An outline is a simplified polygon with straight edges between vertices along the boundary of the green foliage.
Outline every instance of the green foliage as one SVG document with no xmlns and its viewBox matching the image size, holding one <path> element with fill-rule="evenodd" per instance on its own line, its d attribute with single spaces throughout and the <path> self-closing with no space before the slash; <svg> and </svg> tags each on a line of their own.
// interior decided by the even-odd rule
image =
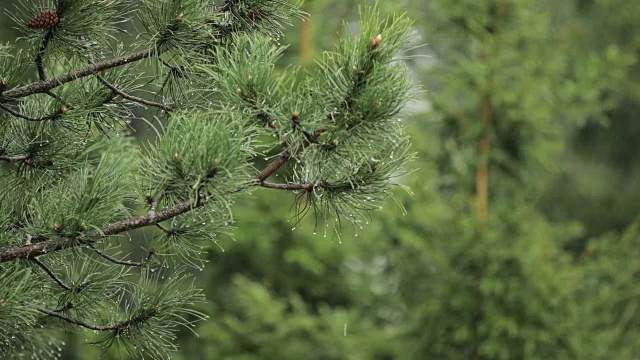
<svg viewBox="0 0 640 360">
<path fill-rule="evenodd" d="M 207 72 L 218 86 L 215 90 L 221 104 L 230 104 L 234 106 L 230 109 L 249 122 L 256 123 L 256 128 L 263 128 L 276 125 L 279 119 L 287 119 L 293 111 L 287 108 L 279 99 L 296 97 L 285 88 L 290 74 L 286 72 L 279 76 L 274 75 L 275 64 L 285 49 L 284 47 L 275 47 L 271 40 L 260 36 L 240 35 L 231 37 L 227 46 L 217 48 L 214 54 L 215 64 L 204 68 L 203 71 Z"/>
<path fill-rule="evenodd" d="M 17 5 L 15 11 L 10 12 L 12 18 L 19 27 L 24 37 L 30 41 L 34 50 L 39 52 L 42 47 L 50 48 L 49 53 L 59 51 L 69 54 L 80 55 L 85 54 L 88 39 L 101 47 L 106 47 L 113 38 L 113 34 L 118 30 L 117 25 L 125 20 L 127 13 L 126 8 L 132 6 L 128 0 L 100 0 L 96 1 L 68 0 L 42 0 L 32 1 L 20 0 Z M 50 28 L 30 28 L 25 25 L 33 18 L 43 11 L 51 10 L 55 12 L 59 18 L 59 22 Z"/>
<path fill-rule="evenodd" d="M 236 238 L 244 240 L 223 244 L 225 252 L 210 251 L 205 281 L 218 284 L 208 290 L 209 305 L 206 311 L 216 315 L 198 326 L 199 338 L 192 337 L 185 344 L 183 358 L 197 357 L 247 359 L 275 358 L 286 359 L 308 358 L 315 359 L 368 359 L 383 355 L 401 354 L 398 339 L 392 337 L 395 330 L 377 314 L 394 307 L 371 292 L 371 288 L 377 288 L 376 295 L 387 293 L 387 279 L 380 278 L 380 258 L 373 264 L 362 264 L 360 254 L 368 248 L 379 256 L 380 246 L 372 239 L 344 240 L 340 246 L 317 235 L 312 235 L 313 221 L 304 221 L 296 231 L 291 231 L 291 221 L 270 215 L 289 208 L 287 202 L 275 193 L 259 193 L 256 199 L 238 201 Z"/>
<path fill-rule="evenodd" d="M 354 1 L 309 0 L 303 9 L 312 13 L 315 47 L 327 50 L 314 65 L 305 61 L 304 72 L 289 64 L 308 37 L 287 38 L 288 48 L 278 46 L 285 25 L 308 19 L 301 10 L 285 1 L 162 1 L 143 1 L 136 13 L 143 25 L 133 51 L 152 51 L 145 59 L 103 71 L 100 76 L 131 97 L 123 97 L 92 74 L 43 92 L 17 98 L 0 97 L 2 107 L 45 121 L 31 122 L 0 108 L 0 260 L 9 250 L 46 246 L 49 253 L 0 263 L 0 329 L 0 356 L 51 358 L 61 351 L 50 329 L 72 327 L 62 316 L 111 328 L 105 331 L 80 333 L 102 347 L 80 348 L 78 357 L 128 358 L 331 359 L 632 359 L 638 356 L 637 275 L 637 133 L 633 122 L 637 106 L 637 5 L 621 0 L 577 1 L 406 1 L 361 10 L 361 24 L 340 27 L 343 18 L 357 16 Z M 50 1 L 21 14 L 18 25 L 30 41 L 17 46 L 0 46 L 0 92 L 12 91 L 35 78 L 39 46 L 49 30 L 53 43 L 65 36 L 63 21 L 51 29 L 25 29 L 23 24 L 38 12 L 67 2 Z M 42 57 L 47 77 L 130 54 L 130 50 L 105 26 L 102 33 L 47 48 Z M 126 127 L 138 128 L 141 113 L 157 136 L 139 150 Z M 415 23 L 402 16 L 379 16 L 379 11 L 408 5 Z M 407 102 L 413 96 L 426 111 L 405 122 Z M 184 266 L 205 271 L 197 278 L 204 291 L 196 289 Z M 411 49 L 414 33 L 421 33 L 430 46 Z M 408 75 L 424 81 L 427 93 L 416 93 Z M 111 231 L 126 221 L 124 240 Z M 413 191 L 389 196 L 396 185 Z M 272 188 L 243 197 L 258 185 Z M 483 187 L 488 193 L 484 216 L 481 194 Z M 75 248 L 60 251 L 53 240 Z M 139 232 L 133 224 L 155 225 Z M 91 14 L 100 2 L 84 5 Z M 325 240 L 335 231 L 340 241 Z M 294 192 L 284 198 L 278 189 Z M 338 225 L 353 222 L 353 230 Z M 136 96 L 158 104 L 141 103 Z"/>
<path fill-rule="evenodd" d="M 14 352 L 16 348 L 21 352 L 33 354 L 35 359 L 52 357 L 58 354 L 55 350 L 57 344 L 46 345 L 50 334 L 36 330 L 38 319 L 37 313 L 22 301 L 24 295 L 35 299 L 41 291 L 37 283 L 33 279 L 31 269 L 23 267 L 17 263 L 12 266 L 2 268 L 2 277 L 0 277 L 0 294 L 2 301 L 0 308 L 0 320 L 3 330 L 0 334 L 0 355 L 7 356 Z M 15 327 L 14 324 L 24 324 L 20 327 Z"/>
<path fill-rule="evenodd" d="M 382 221 L 379 231 L 384 238 L 391 237 L 400 244 L 391 249 L 391 262 L 401 276 L 398 294 L 406 309 L 404 335 L 416 357 L 460 358 L 476 350 L 480 358 L 576 358 L 579 351 L 580 334 L 573 328 L 581 313 L 574 297 L 581 274 L 580 268 L 572 268 L 570 257 L 559 248 L 557 240 L 574 236 L 575 229 L 550 225 L 535 209 L 521 205 L 515 208 L 512 204 L 493 210 L 497 218 L 487 224 L 487 233 L 480 235 L 476 232 L 473 219 L 459 214 L 460 209 L 452 208 L 446 199 L 433 192 L 436 188 L 431 184 L 420 188 L 420 179 L 414 178 L 410 185 L 421 197 L 404 201 L 409 216 L 399 219 Z M 397 233 L 391 233 L 383 229 L 403 229 Z M 526 222 L 526 229 L 519 226 Z"/>
<path fill-rule="evenodd" d="M 403 66 L 393 62 L 393 58 L 411 39 L 409 32 L 411 21 L 400 15 L 381 20 L 377 8 L 361 13 L 361 36 L 347 38 L 339 44 L 335 52 L 325 52 L 323 60 L 318 63 L 319 70 L 316 77 L 325 81 L 308 84 L 310 97 L 322 105 L 321 111 L 329 120 L 329 124 L 322 125 L 323 132 L 318 140 L 321 145 L 303 154 L 303 166 L 294 167 L 295 178 L 307 183 L 318 184 L 306 199 L 301 198 L 299 212 L 304 213 L 310 206 L 327 226 L 342 217 L 355 224 L 366 219 L 364 212 L 376 209 L 384 198 L 371 195 L 378 193 L 385 193 L 390 182 L 402 170 L 398 158 L 403 162 L 412 157 L 396 117 L 408 98 L 411 87 Z M 306 125 L 305 118 L 296 124 Z"/>
<path fill-rule="evenodd" d="M 408 130 L 418 154 L 417 170 L 402 180 L 416 195 L 395 197 L 408 212 L 402 217 L 388 210 L 367 229 L 359 230 L 359 238 L 331 245 L 307 234 L 314 222 L 301 221 L 295 227 L 270 215 L 287 205 L 268 194 L 257 203 L 240 204 L 238 225 L 240 234 L 254 241 L 225 245 L 225 253 L 212 253 L 211 297 L 226 299 L 209 303 L 212 321 L 201 324 L 202 339 L 191 339 L 194 349 L 188 356 L 236 358 L 299 358 L 496 359 L 570 359 L 633 358 L 637 356 L 637 292 L 634 287 L 637 226 L 626 227 L 636 216 L 634 144 L 638 141 L 631 116 L 636 102 L 627 100 L 635 88 L 637 44 L 616 45 L 635 36 L 627 33 L 616 35 L 619 26 L 632 30 L 635 5 L 614 1 L 552 3 L 520 1 L 459 2 L 429 1 L 414 3 L 412 16 L 424 15 L 426 21 L 416 22 L 429 42 L 430 59 L 408 59 L 416 68 L 428 61 L 424 74 L 433 109 L 416 117 Z M 490 139 L 488 159 L 489 217 L 480 221 L 475 204 L 478 168 L 485 158 L 478 146 L 486 133 Z M 309 5 L 330 15 L 314 21 L 327 25 L 343 5 L 323 0 Z M 487 131 L 483 121 L 483 102 L 490 100 L 492 121 Z M 590 228 L 596 224 L 609 234 L 594 238 Z M 300 111 L 301 123 L 312 121 L 307 111 Z M 605 39 L 597 50 L 590 37 Z M 597 20 L 586 16 L 580 8 L 585 6 Z M 589 241 L 585 251 L 574 245 Z M 333 69 L 349 73 L 347 65 Z M 340 173 L 335 165 L 328 174 Z M 612 122 L 603 129 L 603 120 Z M 622 237 L 617 229 L 626 228 Z"/>
<path fill-rule="evenodd" d="M 218 10 L 226 11 L 223 24 L 231 31 L 236 32 L 260 32 L 277 41 L 282 37 L 284 27 L 292 24 L 293 19 L 303 19 L 308 15 L 299 9 L 299 1 L 295 5 L 286 0 L 258 0 L 254 1 L 238 0 L 231 0 L 225 2 Z"/>
<path fill-rule="evenodd" d="M 215 38 L 211 27 L 206 25 L 211 16 L 208 10 L 210 2 L 205 0 L 178 2 L 170 0 L 155 1 L 145 0 L 141 1 L 139 15 L 142 25 L 145 29 L 145 42 L 151 43 L 158 52 L 169 50 L 182 61 L 182 65 L 187 58 L 191 60 L 206 49 L 206 44 L 210 44 Z"/>
<path fill-rule="evenodd" d="M 335 52 L 325 53 L 325 59 L 318 63 L 319 70 L 302 81 L 295 81 L 295 70 L 274 75 L 273 66 L 283 52 L 263 40 L 244 36 L 233 38 L 229 47 L 223 48 L 215 53 L 216 63 L 203 69 L 222 85 L 215 91 L 223 103 L 235 105 L 231 110 L 264 128 L 274 130 L 275 136 L 286 141 L 286 154 L 297 159 L 292 179 L 293 183 L 308 184 L 310 190 L 298 192 L 296 200 L 297 212 L 300 217 L 313 210 L 317 223 L 329 228 L 331 222 L 339 235 L 339 223 L 344 219 L 355 224 L 367 221 L 367 212 L 379 208 L 392 181 L 401 175 L 402 165 L 413 156 L 408 147 L 408 141 L 396 117 L 409 96 L 411 88 L 405 68 L 392 59 L 411 39 L 409 32 L 411 22 L 401 15 L 382 19 L 375 8 L 362 12 L 361 37 L 350 37 L 339 45 Z M 385 34 L 384 40 L 376 39 L 379 33 Z"/>
<path fill-rule="evenodd" d="M 189 200 L 196 201 L 197 197 L 206 194 L 222 203 L 227 202 L 226 198 L 247 187 L 250 167 L 247 162 L 254 154 L 252 133 L 242 122 L 229 115 L 213 113 L 174 113 L 170 119 L 166 132 L 159 137 L 155 144 L 146 151 L 145 164 L 140 168 L 143 181 L 150 184 L 149 189 L 153 194 L 162 193 L 173 203 Z"/>
<path fill-rule="evenodd" d="M 584 275 L 580 288 L 579 296 L 588 296 L 593 299 L 585 304 L 584 314 L 598 314 L 598 316 L 585 316 L 588 331 L 584 344 L 584 353 L 600 358 L 615 354 L 621 358 L 634 358 L 640 350 L 640 344 L 637 339 L 637 335 L 640 328 L 640 318 L 637 312 L 637 306 L 640 294 L 634 284 L 639 272 L 636 260 L 638 255 L 638 223 L 636 219 L 621 235 L 615 234 L 605 236 L 591 243 L 586 250 L 582 259 L 585 268 Z"/>
<path fill-rule="evenodd" d="M 0 76 L 0 89 L 4 90 L 13 87 L 17 86 L 27 70 L 28 66 L 27 55 L 26 51 L 20 50 L 16 50 L 14 46 L 10 43 L 5 44 L 0 44 L 0 69 L 2 69 L 2 73 Z"/>
<path fill-rule="evenodd" d="M 136 10 L 125 9 L 129 1 L 57 1 L 21 2 L 12 17 L 23 33 L 23 53 L 10 46 L 0 47 L 0 61 L 11 70 L 0 69 L 0 211 L 0 280 L 18 296 L 1 294 L 0 309 L 5 301 L 16 315 L 7 318 L 7 325 L 25 336 L 3 339 L 1 355 L 18 358 L 33 356 L 55 357 L 58 347 L 23 347 L 20 343 L 33 336 L 35 346 L 49 335 L 39 330 L 68 326 L 88 329 L 88 338 L 105 352 L 133 357 L 167 358 L 179 348 L 175 340 L 181 326 L 190 330 L 207 316 L 193 309 L 204 298 L 182 266 L 203 270 L 202 249 L 230 234 L 235 220 L 232 211 L 237 197 L 259 186 L 296 192 L 297 222 L 309 208 L 322 218 L 342 217 L 355 223 L 370 210 L 379 208 L 412 156 L 408 140 L 396 118 L 409 95 L 408 72 L 393 60 L 409 37 L 410 22 L 401 16 L 382 19 L 375 9 L 363 12 L 363 36 L 345 42 L 302 82 L 296 69 L 279 72 L 275 65 L 285 49 L 279 45 L 283 27 L 307 15 L 287 1 L 225 1 L 182 0 L 140 1 Z M 134 14 L 140 20 L 141 32 L 130 50 L 117 35 L 119 21 L 129 22 Z M 138 128 L 140 114 L 154 119 L 144 121 L 158 136 L 141 150 L 132 140 L 132 128 Z M 297 329 L 327 328 L 304 319 L 310 311 L 292 297 L 301 319 Z M 295 163 L 283 174 L 284 182 L 268 182 L 268 178 L 289 163 Z M 330 87 L 337 83 L 345 105 L 330 95 Z M 314 263 L 309 255 L 294 254 L 290 261 Z M 346 62 L 362 70 L 335 73 Z M 244 306 L 265 295 L 259 288 Z M 123 235 L 135 244 L 131 254 Z M 390 36 L 383 41 L 376 34 L 381 31 Z M 40 293 L 24 288 L 25 280 Z M 295 351 L 304 354 L 304 340 Z M 288 307 L 279 307 L 279 317 Z M 151 115 L 147 108 L 160 109 Z"/>
<path fill-rule="evenodd" d="M 42 234 L 51 237 L 63 237 L 78 236 L 86 230 L 96 230 L 117 219 L 124 219 L 129 213 L 123 204 L 131 195 L 131 173 L 136 164 L 133 155 L 134 151 L 127 152 L 120 149 L 119 153 L 105 153 L 94 167 L 81 169 L 66 176 L 61 180 L 41 191 L 34 197 L 25 220 L 28 224 L 24 230 L 29 234 Z M 76 189 L 69 193 L 67 189 Z"/>
<path fill-rule="evenodd" d="M 204 300 L 202 291 L 195 288 L 192 277 L 175 272 L 160 284 L 160 280 L 165 277 L 159 272 L 146 271 L 142 273 L 141 280 L 130 294 L 122 292 L 119 301 L 129 315 L 126 321 L 127 326 L 119 330 L 114 331 L 98 342 L 109 348 L 114 342 L 125 348 L 131 357 L 169 358 L 169 351 L 176 351 L 178 346 L 174 343 L 176 328 L 181 327 L 193 328 L 196 322 L 206 319 L 206 315 L 189 308 Z"/>
</svg>

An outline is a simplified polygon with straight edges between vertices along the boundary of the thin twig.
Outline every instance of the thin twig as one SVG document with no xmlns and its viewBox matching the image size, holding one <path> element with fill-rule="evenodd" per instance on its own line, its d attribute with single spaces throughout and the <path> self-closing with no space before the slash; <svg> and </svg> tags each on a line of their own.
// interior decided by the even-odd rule
<svg viewBox="0 0 640 360">
<path fill-rule="evenodd" d="M 169 235 L 173 235 L 176 234 L 176 231 L 172 229 L 168 229 L 163 226 L 160 224 L 156 224 L 157 229 L 158 228 L 165 233 Z"/>
<path fill-rule="evenodd" d="M 53 31 L 49 30 L 43 39 L 37 55 L 35 61 L 38 72 L 39 78 L 42 81 L 47 80 L 46 71 L 44 65 L 44 56 L 49 43 L 53 35 Z M 61 99 L 59 95 L 55 94 L 53 91 L 49 90 L 45 92 L 45 94 L 63 103 L 67 106 L 70 104 L 67 104 Z"/>
<path fill-rule="evenodd" d="M 111 262 L 116 264 L 125 266 L 142 267 L 146 266 L 150 260 L 154 253 L 154 251 L 149 251 L 147 256 L 144 261 L 140 262 L 136 262 L 128 260 L 120 260 L 107 254 L 96 247 L 93 244 L 89 243 L 88 246 L 95 251 L 98 255 Z"/>
<path fill-rule="evenodd" d="M 125 99 L 145 105 L 159 108 L 168 112 L 172 111 L 174 109 L 172 107 L 167 105 L 151 101 L 145 100 L 145 99 L 128 94 L 117 87 L 116 85 L 112 84 L 101 75 L 96 74 L 97 79 L 104 85 L 110 89 L 114 93 Z M 86 47 L 87 49 L 87 57 L 89 64 L 93 65 L 95 63 L 93 54 L 90 49 L 90 44 Z M 84 40 L 84 37 L 80 37 Z"/>
<path fill-rule="evenodd" d="M 167 112 L 170 112 L 174 110 L 173 106 L 160 103 L 148 100 L 135 96 L 128 94 L 121 90 L 116 86 L 112 84 L 108 81 L 101 75 L 97 75 L 98 80 L 104 85 L 110 89 L 115 93 L 121 97 L 131 101 L 139 103 L 145 105 L 159 108 Z"/>
<path fill-rule="evenodd" d="M 59 113 L 58 113 L 41 117 L 38 118 L 29 116 L 16 111 L 5 105 L 0 103 L 0 109 L 1 109 L 7 112 L 16 117 L 21 118 L 25 120 L 35 122 L 39 122 L 51 120 L 59 116 L 61 114 Z"/>
<path fill-rule="evenodd" d="M 151 207 L 150 211 L 155 213 L 156 211 L 157 213 L 157 208 L 159 204 L 159 203 L 164 197 L 164 193 L 162 192 L 158 192 L 153 198 L 151 202 Z"/>
<path fill-rule="evenodd" d="M 66 304 L 57 309 L 51 311 L 58 313 L 67 311 L 73 308 L 74 306 L 71 302 L 67 302 Z"/>
<path fill-rule="evenodd" d="M 50 316 L 56 317 L 66 322 L 97 331 L 114 331 L 123 329 L 138 323 L 141 323 L 158 314 L 159 310 L 157 307 L 148 311 L 148 312 L 136 317 L 109 325 L 99 325 L 86 322 L 76 319 L 70 317 L 61 313 L 38 306 L 34 306 L 35 309 L 40 312 Z"/>
<path fill-rule="evenodd" d="M 38 72 L 39 78 L 42 82 L 48 79 L 44 65 L 44 58 L 46 50 L 53 36 L 53 31 L 49 30 L 43 39 L 41 44 L 37 55 L 35 61 Z M 70 105 L 61 99 L 61 97 L 50 90 L 49 90 L 44 93 L 66 105 L 65 106 L 69 107 Z"/>
<path fill-rule="evenodd" d="M 72 290 L 70 289 L 72 288 L 65 284 L 57 277 L 53 271 L 48 268 L 45 264 L 38 259 L 37 258 L 33 258 L 29 260 L 31 260 L 44 270 L 44 272 L 52 278 L 58 285 L 66 290 Z"/>
<path fill-rule="evenodd" d="M 51 39 L 53 35 L 53 30 L 48 30 L 42 41 L 37 55 L 36 56 L 35 61 L 39 76 L 41 81 L 45 81 L 47 78 L 44 66 L 44 61 L 43 61 L 46 50 Z"/>
<path fill-rule="evenodd" d="M 163 191 L 159 191 L 152 199 L 149 194 L 147 196 L 149 197 L 148 200 L 151 206 L 150 210 L 149 210 L 148 214 L 150 217 L 153 221 L 157 213 L 157 209 L 161 200 L 163 199 L 164 195 Z"/>
</svg>

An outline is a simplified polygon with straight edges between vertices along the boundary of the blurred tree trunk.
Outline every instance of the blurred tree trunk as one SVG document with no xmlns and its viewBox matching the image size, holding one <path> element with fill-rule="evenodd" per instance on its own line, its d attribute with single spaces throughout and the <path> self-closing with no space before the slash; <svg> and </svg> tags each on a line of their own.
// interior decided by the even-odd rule
<svg viewBox="0 0 640 360">
<path fill-rule="evenodd" d="M 302 22 L 300 30 L 300 53 L 301 65 L 306 66 L 312 64 L 313 60 L 314 47 L 313 28 L 313 21 L 311 16 L 308 20 Z M 308 13 L 312 13 L 313 5 L 313 0 L 308 0 L 304 2 L 302 9 Z"/>
</svg>

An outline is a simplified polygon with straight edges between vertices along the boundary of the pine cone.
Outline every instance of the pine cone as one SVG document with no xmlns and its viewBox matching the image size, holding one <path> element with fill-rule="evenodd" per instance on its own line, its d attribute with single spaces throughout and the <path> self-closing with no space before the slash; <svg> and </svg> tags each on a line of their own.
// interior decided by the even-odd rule
<svg viewBox="0 0 640 360">
<path fill-rule="evenodd" d="M 44 10 L 39 13 L 29 20 L 26 27 L 33 29 L 49 29 L 53 27 L 59 23 L 60 19 L 57 13 L 53 10 Z"/>
</svg>

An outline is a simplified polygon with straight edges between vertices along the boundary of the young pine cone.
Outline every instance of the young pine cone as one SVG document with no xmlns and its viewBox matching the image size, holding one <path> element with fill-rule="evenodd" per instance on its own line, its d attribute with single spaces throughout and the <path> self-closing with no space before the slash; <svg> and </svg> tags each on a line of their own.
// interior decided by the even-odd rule
<svg viewBox="0 0 640 360">
<path fill-rule="evenodd" d="M 53 27 L 59 23 L 60 19 L 57 13 L 53 10 L 44 10 L 39 13 L 29 20 L 26 27 L 33 29 L 49 29 Z"/>
</svg>

